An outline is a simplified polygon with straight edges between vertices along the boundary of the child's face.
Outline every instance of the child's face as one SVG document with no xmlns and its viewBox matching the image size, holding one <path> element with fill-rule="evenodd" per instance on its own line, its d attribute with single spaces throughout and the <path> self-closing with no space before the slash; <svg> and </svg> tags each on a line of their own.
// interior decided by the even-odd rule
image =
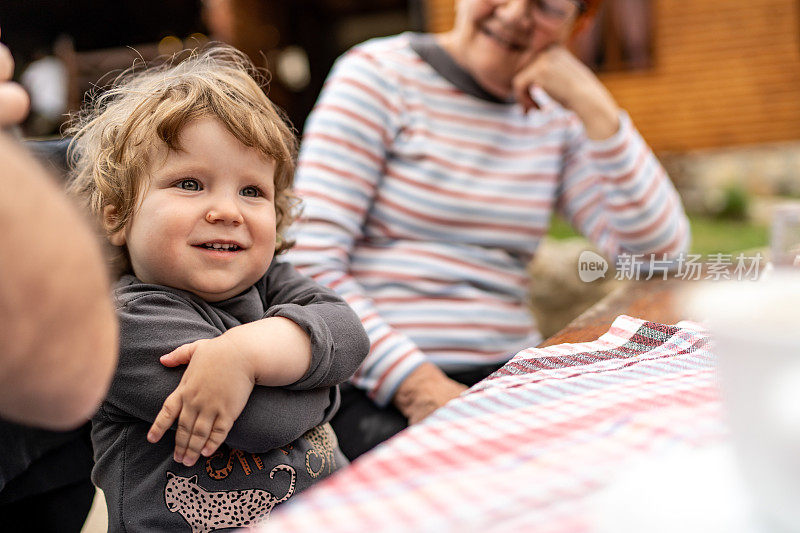
<svg viewBox="0 0 800 533">
<path fill-rule="evenodd" d="M 273 257 L 276 243 L 276 218 L 274 202 L 274 162 L 255 149 L 244 146 L 215 118 L 203 118 L 192 122 L 183 129 L 180 140 L 181 152 L 169 151 L 166 147 L 155 156 L 148 183 L 134 216 L 124 229 L 110 237 L 112 244 L 120 246 L 126 243 L 134 273 L 140 280 L 189 291 L 208 301 L 219 301 L 235 296 L 256 282 L 266 271 Z"/>
</svg>

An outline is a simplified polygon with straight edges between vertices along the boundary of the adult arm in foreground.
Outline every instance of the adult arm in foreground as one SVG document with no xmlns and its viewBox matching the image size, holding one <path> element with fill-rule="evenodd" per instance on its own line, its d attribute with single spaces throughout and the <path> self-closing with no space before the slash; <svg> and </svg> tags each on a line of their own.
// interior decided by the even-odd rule
<svg viewBox="0 0 800 533">
<path fill-rule="evenodd" d="M 3 348 L 0 358 L 0 416 L 8 420 L 51 429 L 67 429 L 76 427 L 88 419 L 99 405 L 105 394 L 116 364 L 117 344 L 117 325 L 110 297 L 110 287 L 98 243 L 90 227 L 74 209 L 45 171 L 19 146 L 7 136 L 0 134 L 0 234 L 0 310 L 0 344 Z"/>
</svg>

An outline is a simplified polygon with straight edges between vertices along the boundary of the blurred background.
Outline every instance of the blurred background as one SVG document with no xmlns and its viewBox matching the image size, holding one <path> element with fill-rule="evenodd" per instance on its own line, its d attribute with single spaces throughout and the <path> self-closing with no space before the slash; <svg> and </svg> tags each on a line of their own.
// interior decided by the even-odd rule
<svg viewBox="0 0 800 533">
<path fill-rule="evenodd" d="M 692 253 L 731 258 L 767 251 L 770 221 L 775 205 L 800 199 L 800 0 L 606 0 L 593 23 L 574 39 L 573 49 L 601 78 L 659 156 L 681 194 L 692 221 Z M 57 136 L 65 115 L 80 108 L 87 91 L 99 91 L 123 69 L 214 40 L 227 42 L 246 52 L 257 65 L 268 68 L 272 74 L 269 96 L 284 109 L 299 133 L 336 56 L 365 39 L 407 31 L 445 31 L 453 25 L 454 0 L 150 0 L 106 2 L 83 0 L 3 0 L 0 4 L 2 39 L 16 57 L 16 79 L 27 87 L 32 97 L 32 112 L 23 127 L 26 137 Z M 557 217 L 530 268 L 532 279 L 531 307 L 546 338 L 618 284 L 614 279 L 583 284 L 577 278 L 577 257 L 591 246 Z M 104 503 L 99 499 L 84 531 L 105 531 Z"/>
<path fill-rule="evenodd" d="M 27 135 L 38 136 L 57 133 L 64 113 L 79 108 L 87 90 L 105 85 L 137 58 L 150 64 L 159 56 L 202 45 L 210 40 L 227 42 L 246 52 L 258 66 L 267 68 L 273 73 L 270 97 L 286 111 L 294 124 L 300 129 L 318 94 L 327 73 L 336 57 L 353 45 L 372 37 L 424 29 L 421 0 L 148 0 L 113 2 L 82 0 L 14 0 L 0 2 L 0 25 L 3 42 L 11 49 L 17 64 L 17 77 L 32 92 L 34 112 L 24 126 Z"/>
<path fill-rule="evenodd" d="M 592 23 L 573 39 L 573 51 L 597 72 L 659 156 L 680 191 L 693 222 L 693 253 L 706 255 L 748 253 L 766 248 L 773 206 L 800 197 L 800 0 L 606 0 Z M 270 97 L 284 109 L 299 133 L 336 56 L 365 39 L 407 31 L 446 31 L 453 24 L 454 0 L 148 0 L 115 3 L 84 0 L 6 0 L 0 3 L 1 40 L 11 48 L 17 63 L 16 76 L 32 94 L 33 111 L 23 127 L 27 137 L 56 136 L 66 113 L 78 110 L 87 91 L 100 89 L 135 61 L 154 62 L 159 55 L 170 54 L 214 40 L 225 41 L 245 51 L 257 64 L 272 71 Z M 576 274 L 565 262 L 577 261 L 576 252 L 588 247 L 565 222 L 555 218 L 551 232 L 531 270 L 536 279 L 552 280 L 534 284 L 534 305 L 567 305 L 563 314 L 547 311 L 546 316 L 557 316 L 551 327 L 540 317 L 545 334 L 610 289 L 600 282 L 595 293 L 562 273 Z M 578 294 L 589 292 L 588 300 L 572 305 Z M 562 287 L 577 283 L 573 292 Z"/>
</svg>

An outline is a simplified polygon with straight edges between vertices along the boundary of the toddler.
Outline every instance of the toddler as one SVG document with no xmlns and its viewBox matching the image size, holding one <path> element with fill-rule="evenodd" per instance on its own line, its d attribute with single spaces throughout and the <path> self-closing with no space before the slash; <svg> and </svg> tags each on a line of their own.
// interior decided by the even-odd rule
<svg viewBox="0 0 800 533">
<path fill-rule="evenodd" d="M 369 344 L 360 321 L 340 297 L 295 272 L 291 266 L 274 258 L 290 246 L 283 235 L 293 218 L 294 197 L 291 192 L 296 145 L 293 134 L 260 87 L 257 74 L 244 56 L 229 47 L 216 47 L 175 64 L 125 75 L 74 121 L 72 193 L 82 200 L 101 225 L 113 252 L 111 259 L 119 280 L 114 291 L 121 331 L 119 365 L 107 398 L 93 419 L 92 439 L 95 450 L 94 483 L 105 492 L 111 531 L 205 531 L 251 525 L 267 518 L 272 508 L 346 463 L 328 422 L 339 405 L 338 384 L 347 380 L 366 356 Z"/>
</svg>

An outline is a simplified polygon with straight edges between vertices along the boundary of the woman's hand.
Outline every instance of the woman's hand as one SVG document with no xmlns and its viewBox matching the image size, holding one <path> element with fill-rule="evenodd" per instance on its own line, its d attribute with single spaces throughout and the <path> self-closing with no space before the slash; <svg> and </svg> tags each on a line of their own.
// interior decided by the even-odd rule
<svg viewBox="0 0 800 533">
<path fill-rule="evenodd" d="M 449 378 L 439 369 L 431 363 L 423 363 L 408 376 L 400 385 L 393 399 L 393 403 L 409 421 L 409 426 L 418 423 L 434 411 L 465 391 L 468 387 Z"/>
<path fill-rule="evenodd" d="M 583 122 L 588 138 L 597 140 L 605 139 L 613 135 L 619 128 L 619 108 L 611 95 L 590 69 L 561 45 L 553 45 L 537 55 L 533 62 L 517 74 L 513 82 L 514 97 L 526 110 L 537 106 L 530 93 L 533 87 L 540 87 L 564 107 L 575 112 Z"/>
</svg>

